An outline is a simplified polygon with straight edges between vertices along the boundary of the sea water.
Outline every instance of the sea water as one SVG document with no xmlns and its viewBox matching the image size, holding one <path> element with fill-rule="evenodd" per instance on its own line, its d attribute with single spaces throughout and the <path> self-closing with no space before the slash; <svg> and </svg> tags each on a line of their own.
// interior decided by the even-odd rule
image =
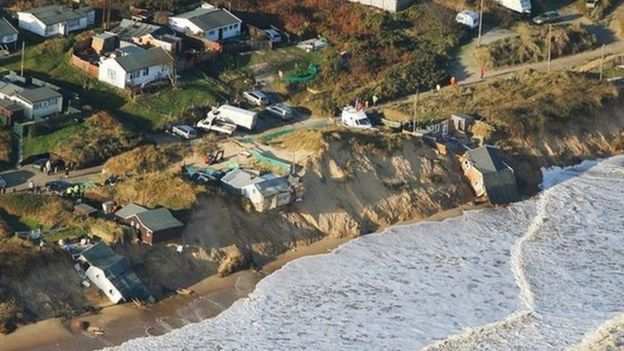
<svg viewBox="0 0 624 351">
<path fill-rule="evenodd" d="M 584 344 L 612 320 L 624 317 L 624 157 L 615 157 L 604 161 L 584 163 L 576 167 L 544 171 L 544 190 L 532 199 L 503 208 L 474 211 L 440 223 L 423 223 L 394 227 L 382 233 L 363 237 L 348 243 L 328 254 L 303 258 L 292 262 L 260 282 L 249 297 L 238 301 L 217 317 L 180 328 L 162 336 L 141 338 L 129 341 L 117 348 L 123 350 L 565 350 Z"/>
</svg>

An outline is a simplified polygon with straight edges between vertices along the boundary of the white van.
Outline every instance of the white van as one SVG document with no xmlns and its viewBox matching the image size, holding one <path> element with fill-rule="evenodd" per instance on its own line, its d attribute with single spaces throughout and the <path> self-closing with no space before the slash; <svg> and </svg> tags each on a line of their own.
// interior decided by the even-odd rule
<svg viewBox="0 0 624 351">
<path fill-rule="evenodd" d="M 194 139 L 198 137 L 197 131 L 192 127 L 187 125 L 177 125 L 171 127 L 171 131 L 172 133 L 181 137 L 184 139 L 189 140 Z"/>
<path fill-rule="evenodd" d="M 478 27 L 479 25 L 479 15 L 474 12 L 465 10 L 457 14 L 456 18 L 456 22 L 464 25 L 470 27 L 468 28 L 474 29 Z"/>
<path fill-rule="evenodd" d="M 373 127 L 367 115 L 363 110 L 359 110 L 352 106 L 346 106 L 342 111 L 341 119 L 343 125 L 347 127 L 357 128 L 361 128 L 368 129 Z"/>
</svg>

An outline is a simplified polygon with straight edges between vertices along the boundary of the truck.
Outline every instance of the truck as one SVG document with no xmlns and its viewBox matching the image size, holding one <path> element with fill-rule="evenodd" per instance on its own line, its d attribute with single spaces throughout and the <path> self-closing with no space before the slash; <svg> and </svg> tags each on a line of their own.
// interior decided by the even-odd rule
<svg viewBox="0 0 624 351">
<path fill-rule="evenodd" d="M 346 106 L 342 111 L 341 118 L 342 124 L 347 127 L 358 128 L 372 128 L 372 125 L 369 119 L 364 110 L 359 110 L 352 106 Z"/>
<path fill-rule="evenodd" d="M 201 120 L 196 123 L 196 127 L 201 129 L 205 131 L 213 131 L 224 134 L 228 135 L 232 135 L 237 128 L 236 124 L 225 122 L 218 119 L 216 115 L 212 115 L 208 114 L 207 117 Z"/>
<path fill-rule="evenodd" d="M 256 124 L 257 120 L 257 113 L 253 111 L 247 110 L 229 105 L 225 104 L 208 112 L 207 118 L 211 118 L 213 117 L 217 120 L 223 122 L 234 124 L 239 127 L 242 127 L 248 130 L 253 130 Z"/>
<path fill-rule="evenodd" d="M 495 0 L 495 2 L 503 6 L 516 12 L 518 12 L 524 14 L 530 14 L 531 12 L 532 5 L 531 4 L 531 0 Z"/>
</svg>

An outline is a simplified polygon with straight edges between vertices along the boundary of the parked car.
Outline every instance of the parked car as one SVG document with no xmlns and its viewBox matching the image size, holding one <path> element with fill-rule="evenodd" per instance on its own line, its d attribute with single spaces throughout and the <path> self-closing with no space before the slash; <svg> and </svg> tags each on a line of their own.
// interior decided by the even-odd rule
<svg viewBox="0 0 624 351">
<path fill-rule="evenodd" d="M 253 104 L 260 106 L 268 105 L 270 102 L 268 96 L 262 92 L 258 91 L 252 91 L 248 92 L 243 92 L 243 97 L 248 101 Z"/>
<path fill-rule="evenodd" d="M 278 30 L 272 29 L 265 29 L 267 30 L 263 30 L 266 35 L 268 38 L 272 43 L 279 43 L 282 41 L 282 37 Z"/>
<path fill-rule="evenodd" d="M 45 186 L 48 191 L 57 195 L 62 195 L 66 193 L 67 189 L 73 186 L 73 184 L 69 182 L 62 180 L 54 180 L 56 181 L 51 181 L 46 183 Z"/>
<path fill-rule="evenodd" d="M 275 104 L 268 106 L 266 109 L 267 112 L 284 120 L 287 120 L 291 118 L 293 114 L 293 112 L 291 108 L 283 104 Z"/>
<path fill-rule="evenodd" d="M 477 13 L 470 11 L 465 10 L 457 14 L 456 18 L 456 22 L 464 25 L 470 27 L 468 28 L 474 29 L 478 27 L 479 25 L 479 16 Z"/>
<path fill-rule="evenodd" d="M 193 127 L 186 125 L 176 125 L 171 127 L 171 131 L 172 133 L 181 137 L 184 139 L 189 140 L 194 139 L 198 137 L 198 133 L 197 132 Z"/>
<path fill-rule="evenodd" d="M 532 19 L 535 24 L 541 24 L 552 23 L 556 22 L 561 18 L 560 14 L 556 11 L 549 11 L 541 14 Z"/>
<path fill-rule="evenodd" d="M 5 179 L 1 176 L 0 177 L 0 187 L 6 187 L 7 185 L 7 183 Z"/>
</svg>

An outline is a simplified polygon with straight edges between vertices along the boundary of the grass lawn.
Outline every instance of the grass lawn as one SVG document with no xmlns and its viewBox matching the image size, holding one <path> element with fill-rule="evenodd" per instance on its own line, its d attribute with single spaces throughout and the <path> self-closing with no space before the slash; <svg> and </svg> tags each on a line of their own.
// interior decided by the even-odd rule
<svg viewBox="0 0 624 351">
<path fill-rule="evenodd" d="M 75 39 L 71 37 L 53 39 L 35 46 L 27 47 L 25 55 L 25 71 L 36 77 L 43 79 L 79 94 L 83 103 L 88 104 L 97 109 L 106 110 L 119 117 L 131 128 L 137 130 L 152 130 L 161 128 L 171 121 L 183 117 L 184 109 L 195 105 L 207 105 L 227 99 L 229 92 L 207 77 L 201 68 L 181 73 L 182 78 L 179 82 L 178 88 L 166 87 L 156 93 L 139 96 L 134 101 L 123 91 L 93 79 L 69 63 L 70 51 Z M 3 62 L 3 67 L 10 70 L 19 71 L 20 67 L 20 55 L 10 58 Z"/>
<path fill-rule="evenodd" d="M 56 242 L 62 239 L 64 240 L 76 238 L 82 235 L 86 234 L 84 229 L 73 227 L 68 227 L 47 235 L 43 238 L 48 242 Z"/>
<path fill-rule="evenodd" d="M 27 137 L 23 139 L 23 151 L 24 157 L 27 157 L 47 152 L 53 149 L 64 141 L 68 140 L 72 136 L 84 132 L 87 128 L 84 122 L 80 124 L 74 124 L 66 126 L 51 133 L 46 134 L 33 137 Z"/>
</svg>

